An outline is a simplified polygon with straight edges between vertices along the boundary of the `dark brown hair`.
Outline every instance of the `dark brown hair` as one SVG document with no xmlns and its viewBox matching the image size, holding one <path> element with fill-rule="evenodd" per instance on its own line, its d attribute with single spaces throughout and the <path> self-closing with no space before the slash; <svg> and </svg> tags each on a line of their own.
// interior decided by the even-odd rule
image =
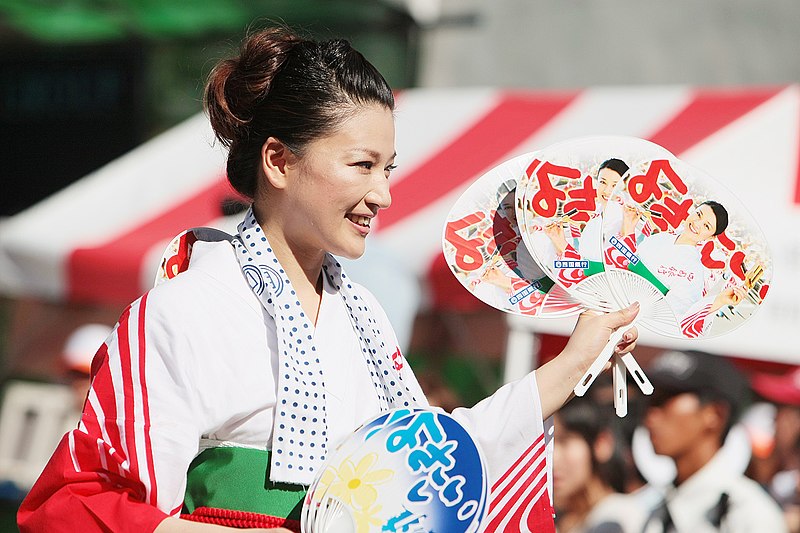
<svg viewBox="0 0 800 533">
<path fill-rule="evenodd" d="M 238 192 L 251 199 L 255 194 L 261 147 L 268 137 L 276 137 L 297 155 L 301 155 L 309 141 L 332 133 L 359 105 L 379 104 L 393 111 L 394 99 L 390 87 L 378 70 L 346 41 L 341 39 L 319 42 L 301 37 L 287 28 L 280 27 L 262 30 L 247 37 L 242 45 L 238 56 L 220 61 L 211 72 L 206 86 L 204 104 L 216 136 L 229 150 L 227 172 L 230 183 Z"/>
<path fill-rule="evenodd" d="M 715 201 L 709 200 L 700 204 L 700 206 L 705 205 L 709 206 L 714 214 L 716 221 L 715 230 L 713 235 L 716 236 L 724 232 L 727 227 L 729 222 L 727 210 L 719 203 Z"/>
<path fill-rule="evenodd" d="M 586 397 L 576 397 L 563 406 L 556 414 L 564 430 L 580 435 L 591 451 L 591 461 L 593 473 L 597 475 L 602 481 L 618 492 L 623 492 L 625 473 L 620 447 L 621 439 L 614 427 L 615 422 L 611 422 L 606 414 L 593 399 Z M 608 461 L 601 463 L 596 456 L 594 448 L 596 443 L 603 431 L 610 431 L 615 441 L 615 453 Z"/>
<path fill-rule="evenodd" d="M 629 166 L 623 161 L 614 157 L 603 162 L 599 167 L 598 172 L 604 168 L 608 168 L 614 171 L 622 177 L 629 170 Z"/>
</svg>

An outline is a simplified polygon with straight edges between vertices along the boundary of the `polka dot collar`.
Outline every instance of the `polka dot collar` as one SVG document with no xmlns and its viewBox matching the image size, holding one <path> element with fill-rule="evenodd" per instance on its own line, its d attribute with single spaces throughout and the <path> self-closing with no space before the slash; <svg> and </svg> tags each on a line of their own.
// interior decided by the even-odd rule
<svg viewBox="0 0 800 533">
<path fill-rule="evenodd" d="M 270 476 L 271 481 L 310 485 L 328 453 L 328 436 L 323 372 L 314 342 L 313 327 L 303 310 L 292 285 L 250 208 L 238 229 L 239 233 L 232 241 L 245 279 L 275 323 L 278 340 L 279 375 L 277 381 L 277 402 L 275 408 Z M 382 410 L 417 404 L 416 400 L 403 383 L 401 374 L 394 368 L 390 354 L 394 347 L 387 344 L 358 286 L 351 282 L 333 256 L 327 253 L 322 266 L 330 284 L 343 299 L 371 375 Z"/>
</svg>

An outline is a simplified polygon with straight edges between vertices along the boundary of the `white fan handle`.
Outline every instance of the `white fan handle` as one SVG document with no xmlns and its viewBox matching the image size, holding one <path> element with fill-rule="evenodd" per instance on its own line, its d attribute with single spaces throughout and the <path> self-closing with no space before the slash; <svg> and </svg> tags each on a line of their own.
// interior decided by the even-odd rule
<svg viewBox="0 0 800 533">
<path fill-rule="evenodd" d="M 627 392 L 627 375 L 626 366 L 618 354 L 614 354 L 612 361 L 612 375 L 614 394 L 614 407 L 617 416 L 621 418 L 625 417 L 628 411 Z"/>
<path fill-rule="evenodd" d="M 647 395 L 651 395 L 655 389 L 638 363 L 635 359 L 632 353 L 627 353 L 619 356 L 622 362 L 633 377 L 643 394 Z"/>
<path fill-rule="evenodd" d="M 583 396 L 596 378 L 600 374 L 612 355 L 615 347 L 621 340 L 624 334 L 634 326 L 635 320 L 634 322 L 618 329 L 611 335 L 609 340 L 603 349 L 586 372 L 581 378 L 575 387 L 574 392 L 576 396 Z"/>
</svg>

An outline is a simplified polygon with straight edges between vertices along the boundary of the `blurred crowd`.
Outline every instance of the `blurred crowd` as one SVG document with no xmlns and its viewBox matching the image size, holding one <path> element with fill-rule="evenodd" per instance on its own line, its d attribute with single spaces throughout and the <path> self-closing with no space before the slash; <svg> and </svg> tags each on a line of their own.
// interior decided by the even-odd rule
<svg viewBox="0 0 800 533">
<path fill-rule="evenodd" d="M 705 353 L 669 351 L 657 356 L 645 370 L 656 391 L 647 397 L 629 388 L 630 414 L 621 420 L 614 415 L 610 382 L 594 385 L 586 396 L 572 399 L 555 417 L 553 492 L 558 533 L 586 533 L 749 532 L 753 533 L 800 532 L 800 367 L 782 374 L 762 373 L 745 375 L 729 359 Z"/>
<path fill-rule="evenodd" d="M 653 359 L 645 370 L 656 391 L 645 397 L 634 387 L 629 387 L 629 415 L 620 419 L 614 414 L 612 384 L 608 373 L 601 376 L 584 397 L 574 398 L 554 416 L 553 493 L 557 533 L 700 533 L 714 531 L 736 533 L 800 533 L 800 367 L 781 373 L 743 373 L 727 358 L 699 352 L 668 351 Z M 0 407 L 0 501 L 18 503 L 35 480 L 63 433 L 75 426 L 86 394 L 92 358 L 112 329 L 104 324 L 87 324 L 76 329 L 67 340 L 61 353 L 62 373 L 60 381 L 46 384 L 11 379 L 3 385 L 3 401 Z M 451 410 L 459 404 L 458 398 L 436 374 L 423 372 L 418 376 L 432 403 Z"/>
</svg>

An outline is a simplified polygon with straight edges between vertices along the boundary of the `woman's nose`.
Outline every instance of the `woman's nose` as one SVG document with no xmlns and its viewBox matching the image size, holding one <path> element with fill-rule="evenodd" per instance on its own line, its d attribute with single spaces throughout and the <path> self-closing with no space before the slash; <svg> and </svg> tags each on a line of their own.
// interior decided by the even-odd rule
<svg viewBox="0 0 800 533">
<path fill-rule="evenodd" d="M 366 204 L 377 206 L 378 209 L 387 209 L 391 204 L 391 197 L 389 183 L 388 179 L 381 175 L 379 178 L 376 178 L 375 183 L 365 198 Z"/>
</svg>

